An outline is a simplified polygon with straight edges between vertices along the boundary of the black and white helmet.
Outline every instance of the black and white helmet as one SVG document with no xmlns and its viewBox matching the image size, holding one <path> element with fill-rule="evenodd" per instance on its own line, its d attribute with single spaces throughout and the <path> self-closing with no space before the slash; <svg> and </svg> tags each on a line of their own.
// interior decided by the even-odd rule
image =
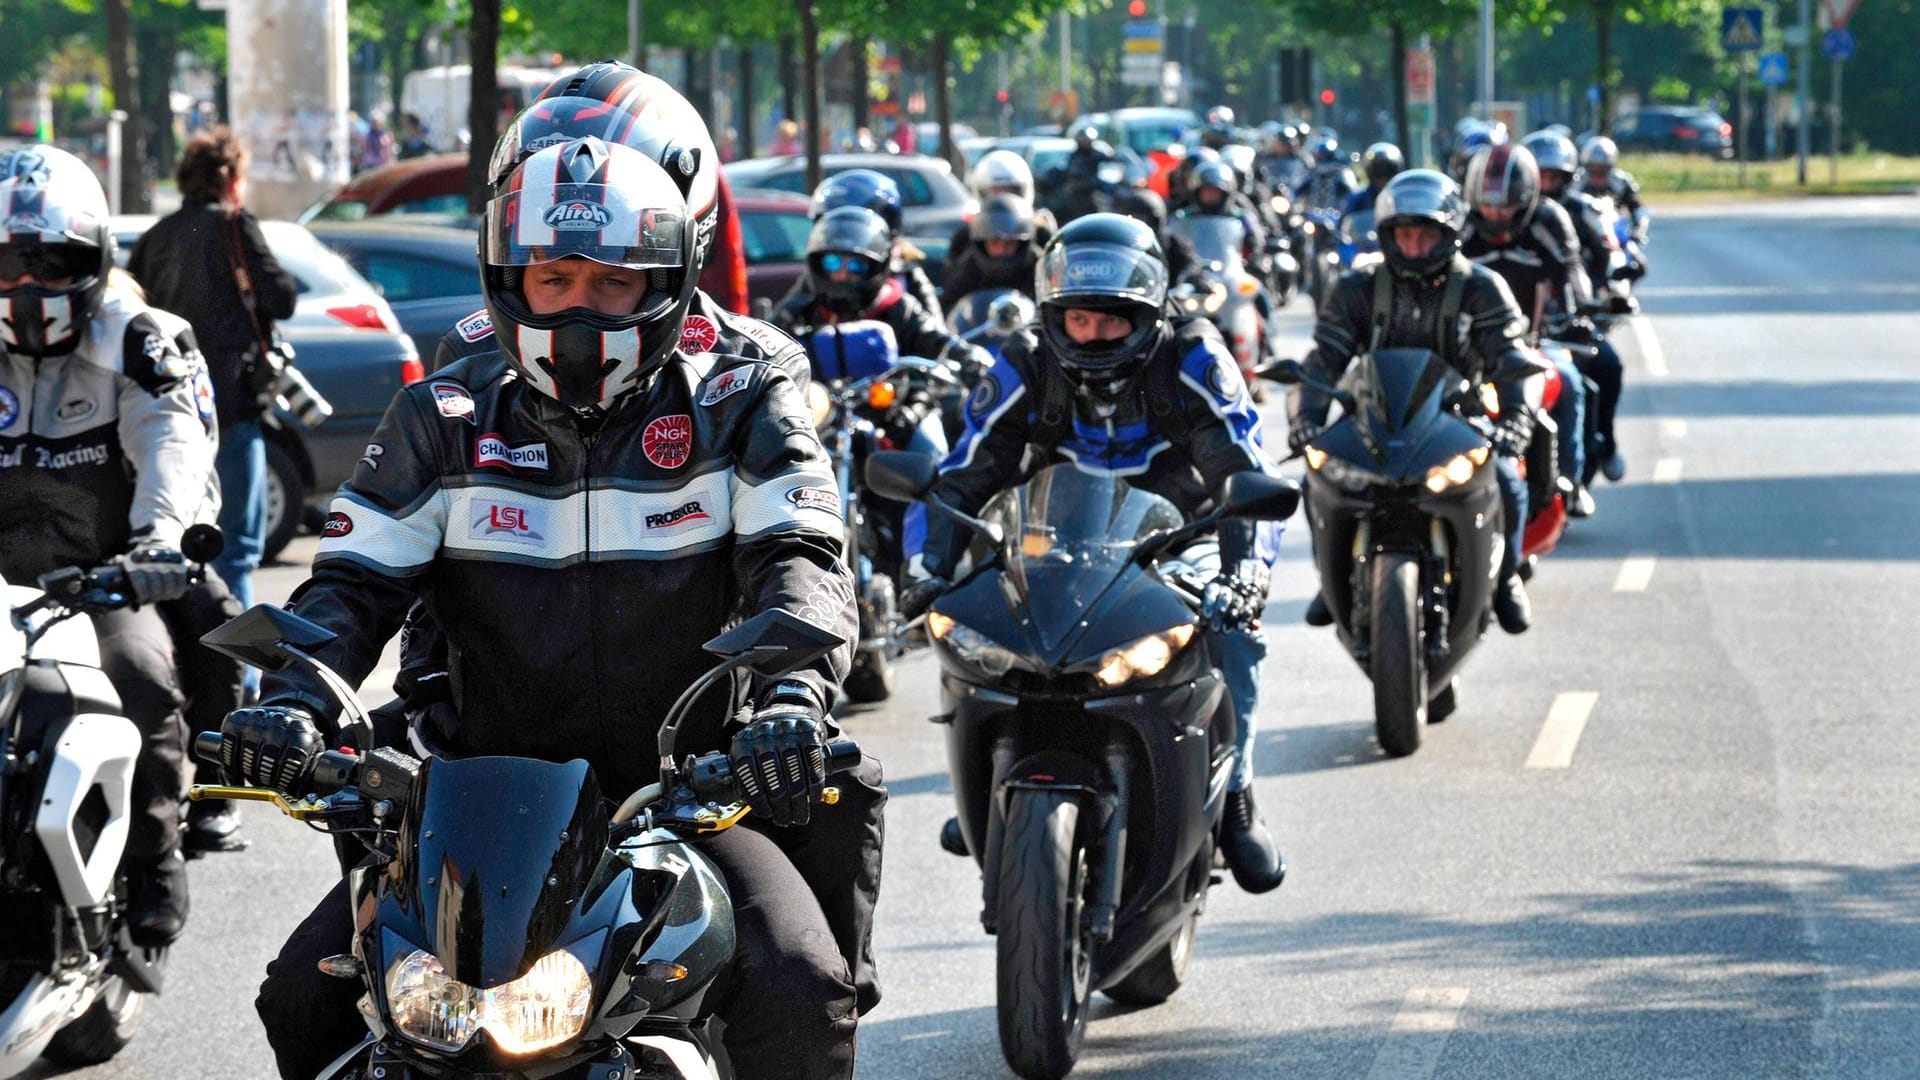
<svg viewBox="0 0 1920 1080">
<path fill-rule="evenodd" d="M 72 352 L 86 336 L 86 328 L 106 288 L 114 251 L 106 193 L 90 168 L 72 153 L 45 144 L 18 148 L 0 156 L 0 281 L 17 283 L 0 287 L 0 341 L 10 351 L 31 356 L 56 356 Z"/>
<path fill-rule="evenodd" d="M 630 146 L 582 136 L 542 148 L 512 167 L 484 214 L 481 229 L 482 290 L 499 346 L 531 387 L 570 408 L 610 408 L 648 381 L 677 348 L 699 274 L 697 217 L 683 185 L 698 165 L 677 153 L 663 163 Z M 580 307 L 536 315 L 526 300 L 522 281 L 528 268 L 571 257 L 647 273 L 647 290 L 636 312 L 614 315 Z"/>
</svg>

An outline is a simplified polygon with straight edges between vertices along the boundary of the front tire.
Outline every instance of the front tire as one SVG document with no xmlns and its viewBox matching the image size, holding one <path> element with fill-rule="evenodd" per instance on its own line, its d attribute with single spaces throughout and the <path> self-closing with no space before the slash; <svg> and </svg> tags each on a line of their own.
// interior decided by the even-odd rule
<svg viewBox="0 0 1920 1080">
<path fill-rule="evenodd" d="M 1057 1080 L 1072 1070 L 1085 1038 L 1091 975 L 1091 947 L 1083 923 L 1089 858 L 1079 829 L 1080 805 L 1071 794 L 1041 790 L 1015 790 L 1009 799 L 998 881 L 997 988 L 998 1029 L 1004 1057 L 1016 1073 L 1031 1080 Z"/>
<path fill-rule="evenodd" d="M 1177 933 L 1150 957 L 1120 981 L 1102 991 L 1107 997 L 1120 1004 L 1131 1006 L 1150 1006 L 1165 1002 L 1182 986 L 1190 960 L 1198 915 L 1196 911 L 1189 915 Z"/>
<path fill-rule="evenodd" d="M 1377 738 L 1385 754 L 1392 757 L 1408 756 L 1418 750 L 1426 719 L 1427 681 L 1420 630 L 1419 565 L 1417 558 L 1405 553 L 1383 553 L 1374 560 L 1370 620 L 1372 638 L 1370 671 L 1374 692 Z"/>
<path fill-rule="evenodd" d="M 98 1065 L 110 1060 L 130 1043 L 144 1009 L 145 999 L 118 976 L 109 976 L 100 989 L 98 996 L 86 1012 L 58 1032 L 43 1050 L 43 1056 L 55 1064 L 68 1068 Z"/>
</svg>

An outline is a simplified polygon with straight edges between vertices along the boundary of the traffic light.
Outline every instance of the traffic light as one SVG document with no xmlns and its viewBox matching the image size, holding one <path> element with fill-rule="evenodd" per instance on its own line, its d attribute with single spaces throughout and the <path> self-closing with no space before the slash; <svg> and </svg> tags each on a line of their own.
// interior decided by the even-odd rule
<svg viewBox="0 0 1920 1080">
<path fill-rule="evenodd" d="M 1128 13 L 1131 18 L 1138 19 L 1144 18 L 1147 13 L 1147 5 L 1146 0 L 1130 0 L 1128 7 Z"/>
<path fill-rule="evenodd" d="M 997 102 L 1002 105 L 1008 104 L 1010 100 L 1010 92 L 1004 88 L 997 91 L 995 97 Z"/>
<path fill-rule="evenodd" d="M 1331 106 L 1335 104 L 1336 98 L 1336 92 L 1331 88 L 1323 88 L 1319 94 L 1319 100 L 1322 105 Z"/>
</svg>

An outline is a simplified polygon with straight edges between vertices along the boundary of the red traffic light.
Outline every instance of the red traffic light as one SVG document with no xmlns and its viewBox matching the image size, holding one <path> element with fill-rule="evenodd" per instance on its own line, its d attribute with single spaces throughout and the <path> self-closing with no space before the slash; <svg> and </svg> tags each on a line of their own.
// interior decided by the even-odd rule
<svg viewBox="0 0 1920 1080">
<path fill-rule="evenodd" d="M 1147 5 L 1145 0 L 1130 0 L 1128 7 L 1128 13 L 1130 17 L 1137 19 L 1145 17 L 1147 12 Z"/>
<path fill-rule="evenodd" d="M 1330 88 L 1326 88 L 1320 92 L 1319 99 L 1322 104 L 1330 106 L 1334 104 L 1336 100 L 1336 94 L 1334 90 Z"/>
<path fill-rule="evenodd" d="M 1001 104 L 1007 104 L 1010 100 L 1010 95 L 1009 91 L 1005 89 L 1001 89 L 996 92 L 996 101 Z"/>
</svg>

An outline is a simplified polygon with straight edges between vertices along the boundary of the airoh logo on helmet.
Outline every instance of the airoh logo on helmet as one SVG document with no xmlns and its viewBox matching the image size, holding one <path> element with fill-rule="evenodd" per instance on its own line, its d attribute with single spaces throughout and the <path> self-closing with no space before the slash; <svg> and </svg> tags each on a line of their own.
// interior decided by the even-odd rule
<svg viewBox="0 0 1920 1080">
<path fill-rule="evenodd" d="M 571 200 L 554 205 L 543 216 L 543 221 L 548 227 L 557 231 L 597 231 L 605 228 L 611 223 L 612 217 L 605 207 L 597 203 L 583 200 Z"/>
</svg>

